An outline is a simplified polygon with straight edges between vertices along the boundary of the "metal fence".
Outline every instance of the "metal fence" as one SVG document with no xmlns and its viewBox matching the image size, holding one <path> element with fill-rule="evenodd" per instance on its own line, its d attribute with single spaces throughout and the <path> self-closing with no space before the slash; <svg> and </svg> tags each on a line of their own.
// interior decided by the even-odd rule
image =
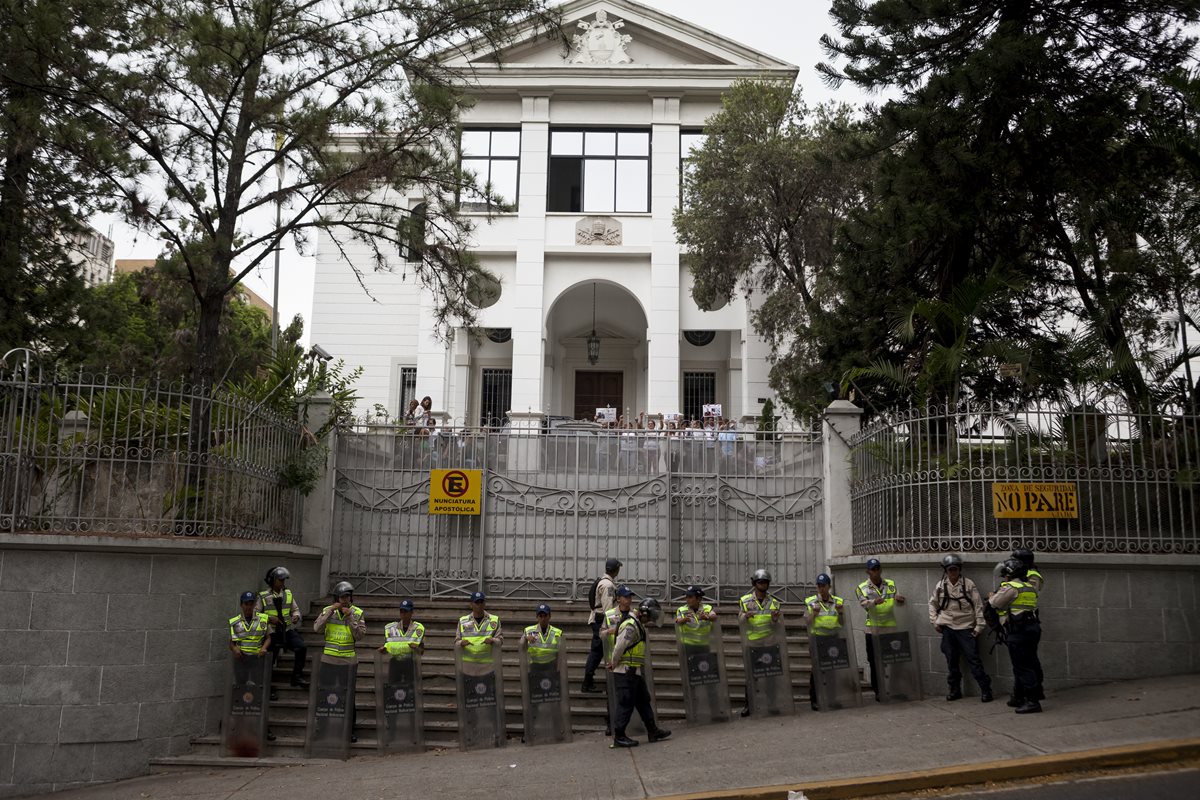
<svg viewBox="0 0 1200 800">
<path fill-rule="evenodd" d="M 607 557 L 619 557 L 625 565 L 620 578 L 641 595 L 674 598 L 693 582 L 713 596 L 733 600 L 747 589 L 752 571 L 763 566 L 774 573 L 773 590 L 785 598 L 800 599 L 823 564 L 821 440 L 819 432 L 781 433 L 766 439 L 752 432 L 699 438 L 601 430 L 541 431 L 443 428 L 432 437 L 387 425 L 359 425 L 337 433 L 330 570 L 370 592 L 436 597 L 482 586 L 490 595 L 582 599 Z M 480 516 L 429 515 L 430 468 L 482 469 L 484 494 Z"/>
<path fill-rule="evenodd" d="M 127 380 L 78 372 L 66 376 L 22 368 L 0 375 L 0 532 L 88 532 L 138 536 L 185 535 L 297 542 L 298 493 L 282 484 L 279 469 L 297 455 L 301 444 L 299 425 L 247 400 L 222 391 L 204 394 L 182 383 Z M 191 437 L 193 415 L 206 407 L 209 415 L 209 440 L 200 447 Z"/>
<path fill-rule="evenodd" d="M 1198 553 L 1200 543 L 1200 417 L 1135 413 L 1112 406 L 1084 405 L 1068 408 L 1013 408 L 983 404 L 961 408 L 935 407 L 909 410 L 875 421 L 852 439 L 852 482 L 853 544 L 856 553 L 965 551 L 1002 551 L 1024 545 L 1037 551 L 1092 553 Z M 1018 483 L 1065 483 L 1074 485 L 1078 518 L 1044 519 L 998 519 L 993 508 L 993 484 Z"/>
</svg>

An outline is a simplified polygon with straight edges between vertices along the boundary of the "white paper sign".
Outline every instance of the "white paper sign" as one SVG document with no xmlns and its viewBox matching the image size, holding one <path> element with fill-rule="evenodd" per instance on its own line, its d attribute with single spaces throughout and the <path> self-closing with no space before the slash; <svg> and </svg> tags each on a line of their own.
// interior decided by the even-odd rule
<svg viewBox="0 0 1200 800">
<path fill-rule="evenodd" d="M 682 418 L 682 414 L 678 412 L 670 412 L 664 414 L 663 417 L 665 422 L 679 422 Z"/>
<path fill-rule="evenodd" d="M 702 414 L 705 419 L 722 417 L 722 404 L 704 404 L 702 407 Z"/>
<path fill-rule="evenodd" d="M 596 408 L 596 415 L 597 418 L 606 422 L 611 422 L 615 423 L 617 420 L 617 410 L 611 406 L 607 408 Z"/>
</svg>

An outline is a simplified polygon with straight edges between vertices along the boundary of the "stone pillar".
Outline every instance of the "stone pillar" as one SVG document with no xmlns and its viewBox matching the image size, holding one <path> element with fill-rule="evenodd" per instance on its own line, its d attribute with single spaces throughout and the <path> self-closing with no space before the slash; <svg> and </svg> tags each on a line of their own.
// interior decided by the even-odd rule
<svg viewBox="0 0 1200 800">
<path fill-rule="evenodd" d="M 545 415 L 537 411 L 510 411 L 508 415 L 510 422 L 507 445 L 507 467 L 510 472 L 527 472 L 540 470 L 542 450 L 544 439 L 541 435 L 542 426 Z"/>
<path fill-rule="evenodd" d="M 334 464 L 335 460 L 333 449 L 336 445 L 336 437 L 330 434 L 321 444 L 329 446 L 330 450 L 326 457 L 323 473 L 312 492 L 301 500 L 299 525 L 302 545 L 320 549 L 322 555 L 319 579 L 321 588 L 328 585 L 333 522 Z M 307 420 L 301 418 L 300 423 L 311 431 L 317 431 L 327 423 L 332 413 L 333 398 L 326 392 L 320 389 L 310 401 L 307 412 Z"/>
<path fill-rule="evenodd" d="M 741 414 L 746 415 L 760 415 L 762 405 L 759 401 L 759 397 L 774 397 L 769 382 L 769 361 L 770 347 L 754 330 L 748 318 L 750 312 L 748 307 L 746 327 L 742 331 L 741 386 Z"/>
<path fill-rule="evenodd" d="M 850 454 L 849 439 L 860 430 L 863 410 L 847 400 L 835 400 L 825 409 L 822 430 L 825 548 L 825 560 L 852 555 L 852 525 L 850 491 Z"/>
<path fill-rule="evenodd" d="M 427 395 L 432 399 L 433 409 L 445 410 L 449 399 L 447 395 L 447 344 L 435 335 L 434 299 L 429 289 L 421 288 L 420 293 L 419 313 L 418 320 L 417 374 L 416 396 L 418 400 Z M 402 415 L 406 409 L 401 409 Z"/>
<path fill-rule="evenodd" d="M 521 162 L 515 280 L 513 285 L 512 366 L 512 405 L 514 409 L 543 411 L 544 357 L 544 262 L 549 142 L 549 96 L 527 96 L 522 98 Z"/>
<path fill-rule="evenodd" d="M 680 365 L 679 250 L 672 217 L 679 206 L 680 127 L 679 96 L 659 96 L 652 99 L 651 211 L 652 215 L 650 297 L 643 299 L 647 313 L 646 410 L 650 414 L 680 410 Z"/>
<path fill-rule="evenodd" d="M 469 394 L 471 357 L 470 336 L 466 328 L 456 328 L 452 351 L 452 375 L 449 399 L 445 407 L 451 425 L 466 426 L 477 424 L 479 420 L 469 420 L 470 399 Z"/>
</svg>

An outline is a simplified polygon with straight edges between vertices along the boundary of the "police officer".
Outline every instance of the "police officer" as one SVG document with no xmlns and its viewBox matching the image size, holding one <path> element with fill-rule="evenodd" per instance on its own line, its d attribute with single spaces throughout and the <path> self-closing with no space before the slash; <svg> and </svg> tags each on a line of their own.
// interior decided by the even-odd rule
<svg viewBox="0 0 1200 800">
<path fill-rule="evenodd" d="M 535 608 L 536 624 L 528 626 L 523 631 L 524 640 L 529 663 L 530 675 L 525 677 L 532 685 L 536 685 L 535 676 L 550 674 L 557 676 L 559 672 L 558 657 L 559 659 L 563 633 L 560 628 L 551 625 L 551 607 L 543 602 Z M 535 718 L 541 708 L 542 703 L 530 703 L 530 709 Z"/>
<path fill-rule="evenodd" d="M 865 565 L 868 578 L 856 587 L 856 597 L 860 605 L 866 612 L 866 623 L 865 642 L 870 674 L 871 685 L 876 701 L 880 701 L 879 686 L 873 638 L 873 633 L 887 633 L 884 629 L 897 627 L 894 606 L 905 604 L 905 597 L 898 593 L 893 579 L 883 579 L 881 563 L 877 558 L 869 558 Z"/>
<path fill-rule="evenodd" d="M 600 629 L 600 637 L 607 638 L 610 647 L 615 644 L 615 638 L 620 624 L 631 615 L 633 592 L 628 586 L 621 584 L 615 591 L 616 605 L 605 612 Z"/>
<path fill-rule="evenodd" d="M 390 654 L 389 680 L 394 682 L 402 680 L 412 680 L 412 658 L 423 654 L 425 629 L 423 624 L 413 620 L 414 605 L 411 599 L 404 599 L 399 604 L 399 620 L 387 623 L 384 630 L 385 642 L 378 650 Z"/>
<path fill-rule="evenodd" d="M 745 621 L 746 637 L 750 643 L 770 637 L 774 626 L 782 618 L 782 607 L 780 601 L 768 592 L 771 581 L 771 574 L 766 569 L 758 569 L 753 573 L 751 582 L 752 590 L 739 598 L 739 620 Z M 740 715 L 746 718 L 750 713 L 751 691 L 747 688 L 746 701 Z M 774 697 L 772 693 L 768 697 L 769 713 L 776 713 Z"/>
<path fill-rule="evenodd" d="M 462 659 L 465 671 L 470 665 L 472 670 L 471 674 L 483 674 L 494 671 L 493 649 L 502 646 L 503 639 L 499 617 L 486 611 L 486 594 L 477 590 L 469 596 L 471 612 L 460 617 L 456 631 L 455 646 L 464 650 Z"/>
<path fill-rule="evenodd" d="M 840 633 L 844 625 L 844 599 L 832 593 L 830 575 L 821 572 L 816 578 L 817 593 L 804 599 L 809 632 L 815 636 L 835 636 Z M 809 687 L 810 705 L 813 710 L 818 710 L 816 665 L 814 661 Z"/>
<path fill-rule="evenodd" d="M 978 638 L 986 628 L 983 613 L 983 601 L 974 582 L 962 574 L 963 561 L 959 555 L 951 554 L 942 558 L 943 575 L 929 601 L 929 620 L 941 637 L 941 650 L 947 661 L 948 702 L 962 699 L 960 657 L 965 658 L 972 675 L 981 689 L 981 702 L 986 703 L 993 701 L 991 681 L 984 668 L 979 653 Z"/>
<path fill-rule="evenodd" d="M 323 634 L 324 644 L 322 659 L 325 663 L 356 663 L 355 643 L 367 634 L 364 611 L 353 603 L 353 585 L 346 581 L 342 581 L 336 584 L 331 594 L 334 602 L 323 609 L 314 622 L 314 631 Z M 348 720 L 352 734 L 351 741 L 356 742 L 357 738 L 353 733 L 356 715 L 354 705 L 353 686 L 335 685 L 346 692 L 348 697 Z"/>
<path fill-rule="evenodd" d="M 677 634 L 683 647 L 685 657 L 691 655 L 706 655 L 712 652 L 711 639 L 714 632 L 714 624 L 718 617 L 711 604 L 703 603 L 704 593 L 700 586 L 692 585 L 685 592 L 685 604 L 678 607 L 675 613 L 674 622 L 677 628 Z M 715 722 L 724 719 L 717 712 L 721 707 L 720 699 L 718 695 L 718 684 L 712 683 L 706 685 L 709 701 L 709 707 L 713 712 Z"/>
<path fill-rule="evenodd" d="M 271 627 L 270 640 L 270 652 L 277 661 L 280 650 L 291 650 L 294 655 L 291 685 L 298 688 L 306 688 L 310 685 L 302 676 L 308 652 L 298 628 L 302 620 L 300 608 L 291 590 L 284 584 L 290 577 L 289 571 L 280 565 L 267 570 L 264 580 L 268 588 L 259 592 L 255 609 L 257 613 L 265 613 L 270 620 Z M 277 699 L 276 693 L 272 690 L 271 699 Z"/>
<path fill-rule="evenodd" d="M 612 747 L 634 747 L 640 743 L 626 735 L 626 729 L 635 707 L 648 732 L 648 741 L 652 743 L 668 738 L 672 732 L 657 725 L 650 695 L 644 676 L 644 670 L 649 657 L 645 625 L 654 622 L 660 614 L 659 602 L 652 597 L 642 601 L 635 613 L 628 616 L 620 624 L 611 660 L 606 667 L 614 673 L 617 695 L 617 708 L 613 728 L 614 738 Z"/>
<path fill-rule="evenodd" d="M 1041 676 L 1042 672 L 1037 650 L 1041 636 L 1041 629 L 1037 614 L 1038 602 L 1038 590 L 1026 578 L 1026 566 L 1016 558 L 1004 561 L 1000 589 L 989 596 L 988 603 L 994 608 L 1008 610 L 1004 624 L 1014 679 L 1013 693 L 1008 705 L 1014 707 L 1017 715 L 1042 712 L 1040 702 L 1044 697 Z"/>
<path fill-rule="evenodd" d="M 603 660 L 603 648 L 600 631 L 604 624 L 606 613 L 616 606 L 616 587 L 615 580 L 623 564 L 617 558 L 607 558 L 605 565 L 605 574 L 600 577 L 595 584 L 594 597 L 595 602 L 589 610 L 588 624 L 592 631 L 591 648 L 586 662 L 582 691 L 589 693 L 598 693 L 604 691 L 594 682 L 594 673 Z"/>
<path fill-rule="evenodd" d="M 1011 554 L 1010 558 L 1020 561 L 1026 569 L 1026 573 L 1025 580 L 1033 585 L 1036 590 L 1041 594 L 1044 583 L 1044 577 L 1037 568 L 1035 564 L 1035 556 L 1033 551 L 1027 548 L 1022 547 L 1014 550 Z"/>
<path fill-rule="evenodd" d="M 268 651 L 269 620 L 267 615 L 255 611 L 256 594 L 248 590 L 240 595 L 241 612 L 229 620 L 230 639 L 229 646 L 234 658 L 234 668 L 235 682 L 242 685 L 253 681 L 254 675 L 244 656 L 262 656 Z"/>
</svg>

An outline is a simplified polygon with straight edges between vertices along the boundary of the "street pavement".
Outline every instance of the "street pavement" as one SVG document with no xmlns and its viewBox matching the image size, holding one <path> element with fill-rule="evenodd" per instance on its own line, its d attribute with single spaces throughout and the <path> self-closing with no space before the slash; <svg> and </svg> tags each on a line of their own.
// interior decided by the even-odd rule
<svg viewBox="0 0 1200 800">
<path fill-rule="evenodd" d="M 1098 800 L 1178 800 L 1189 796 L 1196 797 L 1200 783 L 1200 771 L 1192 768 L 1161 772 L 1092 777 L 1048 783 L 938 795 L 937 800 Z"/>
<path fill-rule="evenodd" d="M 1056 692 L 1045 702 L 1043 714 L 1016 716 L 1000 696 L 989 705 L 970 697 L 950 704 L 940 696 L 917 702 L 814 713 L 803 707 L 799 715 L 694 727 L 678 726 L 669 740 L 628 750 L 609 749 L 608 739 L 598 735 L 579 736 L 570 744 L 528 748 L 513 740 L 505 749 L 469 752 L 437 751 L 410 756 L 358 757 L 346 762 L 301 763 L 285 767 L 186 768 L 115 783 L 57 793 L 56 800 L 261 800 L 264 796 L 292 800 L 394 800 L 436 798 L 443 800 L 629 800 L 748 787 L 790 785 L 902 773 L 995 761 L 1200 736 L 1200 674 L 1097 685 Z"/>
</svg>

